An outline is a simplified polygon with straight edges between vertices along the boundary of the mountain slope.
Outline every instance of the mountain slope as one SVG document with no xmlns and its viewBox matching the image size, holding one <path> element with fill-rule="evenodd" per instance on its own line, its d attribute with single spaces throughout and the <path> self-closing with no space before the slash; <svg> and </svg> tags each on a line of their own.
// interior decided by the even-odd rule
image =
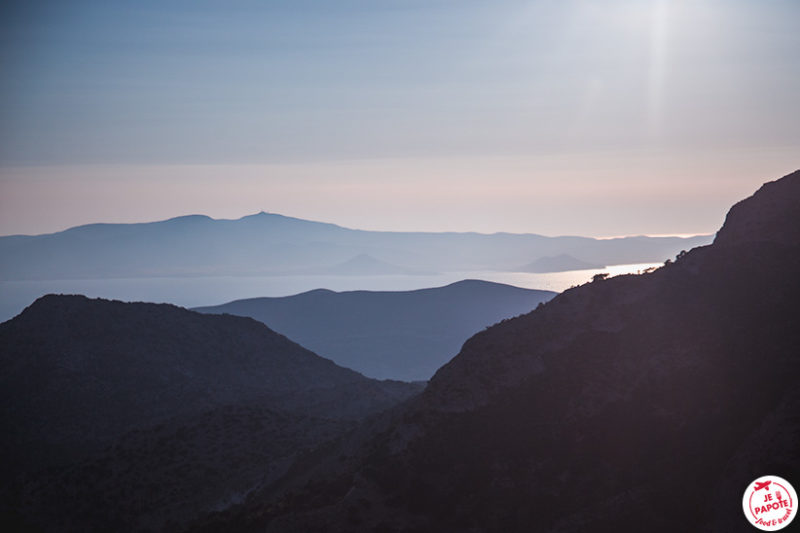
<svg viewBox="0 0 800 533">
<path fill-rule="evenodd" d="M 467 341 L 459 355 L 437 372 L 422 395 L 406 406 L 365 427 L 331 454 L 322 453 L 240 505 L 198 524 L 199 530 L 280 531 L 676 531 L 753 531 L 741 514 L 741 493 L 752 480 L 769 472 L 793 480 L 800 479 L 800 418 L 798 302 L 800 298 L 800 171 L 763 187 L 732 209 L 715 243 L 683 254 L 676 262 L 649 274 L 600 280 L 565 292 L 531 313 L 490 328 Z M 347 454 L 346 466 L 330 458 Z"/>
<path fill-rule="evenodd" d="M 218 306 L 199 308 L 195 310 L 206 313 L 226 313 L 254 318 L 338 363 L 372 377 L 408 380 L 426 380 L 458 351 L 465 340 L 476 332 L 503 319 L 526 313 L 554 296 L 553 292 L 523 289 L 484 281 L 468 280 L 437 288 L 403 292 L 355 291 L 338 293 L 322 289 L 284 298 L 257 298 L 237 301 Z"/>
<path fill-rule="evenodd" d="M 372 380 L 320 357 L 251 318 L 206 315 L 167 305 L 91 300 L 82 296 L 50 296 L 37 300 L 20 315 L 0 325 L 0 428 L 4 434 L 0 450 L 0 470 L 5 481 L 0 508 L 21 510 L 31 520 L 69 520 L 75 530 L 112 527 L 109 523 L 97 523 L 98 514 L 79 505 L 65 506 L 67 501 L 93 501 L 99 494 L 91 487 L 106 485 L 107 498 L 149 476 L 149 489 L 136 489 L 163 504 L 184 505 L 178 514 L 183 518 L 210 508 L 210 501 L 223 501 L 261 482 L 266 470 L 287 462 L 305 446 L 333 436 L 350 427 L 352 421 L 390 407 L 418 393 L 419 385 Z M 203 492 L 191 486 L 192 476 L 231 461 L 235 467 L 217 475 L 225 481 Z M 160 524 L 166 519 L 156 504 L 132 516 Z M 110 520 L 133 502 L 104 499 Z M 180 466 L 185 469 L 177 480 L 167 473 Z M 157 489 L 164 482 L 170 491 Z M 82 517 L 74 514 L 81 510 L 88 512 Z"/>
<path fill-rule="evenodd" d="M 256 403 L 216 408 L 196 415 L 172 419 L 154 426 L 127 432 L 102 450 L 80 461 L 24 476 L 18 481 L 10 498 L 17 516 L 17 524 L 3 528 L 7 531 L 21 531 L 34 524 L 46 531 L 175 531 L 206 513 L 240 502 L 248 493 L 284 474 L 298 455 L 304 450 L 333 439 L 352 429 L 355 422 L 351 421 L 306 416 L 271 410 Z"/>
<path fill-rule="evenodd" d="M 415 233 L 362 231 L 272 214 L 260 213 L 235 220 L 216 220 L 200 215 L 180 217 L 158 222 L 135 224 L 92 224 L 45 235 L 0 237 L 0 280 L 51 280 L 131 277 L 302 274 L 325 272 L 334 264 L 345 271 L 354 269 L 347 262 L 365 254 L 389 263 L 378 270 L 402 273 L 481 270 L 511 270 L 537 256 L 550 256 L 566 253 L 590 262 L 604 265 L 663 261 L 682 250 L 709 241 L 710 235 L 690 239 L 635 237 L 602 240 L 578 237 L 545 237 L 532 234 Z M 388 265 L 404 265 L 400 271 Z"/>
</svg>

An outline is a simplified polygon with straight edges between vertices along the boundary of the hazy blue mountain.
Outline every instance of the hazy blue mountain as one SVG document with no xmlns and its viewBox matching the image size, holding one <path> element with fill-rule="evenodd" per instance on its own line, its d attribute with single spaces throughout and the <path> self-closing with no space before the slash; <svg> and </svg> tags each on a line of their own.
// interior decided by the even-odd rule
<svg viewBox="0 0 800 533">
<path fill-rule="evenodd" d="M 546 237 L 532 234 L 424 233 L 378 232 L 353 230 L 330 224 L 308 221 L 264 212 L 236 220 L 216 220 L 200 215 L 181 217 L 159 222 L 135 224 L 90 224 L 47 235 L 0 237 L 0 280 L 209 275 L 233 275 L 302 273 L 346 263 L 364 254 L 412 271 L 512 270 L 536 257 L 569 254 L 589 262 L 603 265 L 664 261 L 684 249 L 709 242 L 710 236 L 685 239 L 670 237 L 633 237 L 602 240 L 578 237 Z"/>
<path fill-rule="evenodd" d="M 370 276 L 393 275 L 429 275 L 433 273 L 424 271 L 411 269 L 388 263 L 367 254 L 360 254 L 342 263 L 328 267 L 303 269 L 298 269 L 288 273 L 293 274 L 334 275 L 344 276 Z"/>
<path fill-rule="evenodd" d="M 333 437 L 352 426 L 354 421 L 400 403 L 422 390 L 419 384 L 373 380 L 314 354 L 252 318 L 202 314 L 169 305 L 93 300 L 80 296 L 49 296 L 39 299 L 14 319 L 0 324 L 0 473 L 5 481 L 0 496 L 0 520 L 13 515 L 55 531 L 160 529 L 168 519 L 184 521 L 241 497 L 256 486 L 289 467 L 294 456 L 305 447 Z"/>
<path fill-rule="evenodd" d="M 560 254 L 555 256 L 542 257 L 528 264 L 517 268 L 516 270 L 522 272 L 540 273 L 569 271 L 573 270 L 602 269 L 607 265 L 591 263 L 581 260 L 566 254 Z"/>
<path fill-rule="evenodd" d="M 499 324 L 470 338 L 458 355 L 438 371 L 420 397 L 366 425 L 331 450 L 321 452 L 267 489 L 251 495 L 245 503 L 195 525 L 201 531 L 327 532 L 422 531 L 527 532 L 700 531 L 749 532 L 753 529 L 742 515 L 741 497 L 748 484 L 768 472 L 790 479 L 800 479 L 800 350 L 800 312 L 800 171 L 768 184 L 732 208 L 713 245 L 696 248 L 654 272 L 599 280 L 564 292 L 529 314 Z"/>
<path fill-rule="evenodd" d="M 254 318 L 341 365 L 380 379 L 427 380 L 442 365 L 458 352 L 465 340 L 478 331 L 503 319 L 526 313 L 554 296 L 554 292 L 523 289 L 485 281 L 467 280 L 443 287 L 412 291 L 392 292 L 355 291 L 338 293 L 326 290 L 317 290 L 283 298 L 256 298 L 236 301 L 222 305 L 194 309 L 206 313 L 226 313 Z"/>
</svg>

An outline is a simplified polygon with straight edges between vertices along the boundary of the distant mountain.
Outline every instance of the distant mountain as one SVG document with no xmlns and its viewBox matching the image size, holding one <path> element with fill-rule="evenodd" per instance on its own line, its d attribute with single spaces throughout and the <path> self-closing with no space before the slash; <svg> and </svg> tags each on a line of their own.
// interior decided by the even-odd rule
<svg viewBox="0 0 800 533">
<path fill-rule="evenodd" d="M 226 530 L 279 532 L 470 531 L 482 532 L 687 531 L 750 532 L 752 528 L 742 514 L 741 496 L 753 479 L 772 473 L 793 481 L 800 479 L 800 350 L 800 312 L 800 171 L 763 186 L 756 194 L 733 207 L 713 245 L 696 248 L 654 272 L 600 280 L 566 291 L 527 315 L 497 325 L 469 339 L 459 354 L 435 374 L 422 396 L 366 425 L 333 449 L 319 454 L 241 504 L 195 525 L 198 531 Z"/>
<path fill-rule="evenodd" d="M 581 260 L 566 254 L 561 254 L 556 256 L 542 257 L 526 265 L 520 267 L 515 270 L 522 272 L 541 273 L 570 271 L 574 270 L 601 269 L 607 265 L 591 263 Z"/>
<path fill-rule="evenodd" d="M 50 296 L 37 300 L 17 317 L 0 325 L 0 395 L 0 474 L 4 478 L 0 517 L 15 512 L 48 530 L 141 530 L 173 518 L 184 521 L 241 497 L 273 474 L 287 468 L 299 450 L 333 437 L 352 426 L 353 421 L 400 403 L 420 391 L 421 385 L 369 379 L 320 357 L 250 318 L 201 314 L 168 305 L 91 300 L 82 296 Z"/>
<path fill-rule="evenodd" d="M 423 233 L 381 232 L 353 230 L 330 224 L 308 221 L 264 212 L 236 220 L 217 220 L 198 215 L 181 217 L 159 222 L 135 224 L 90 224 L 47 235 L 0 237 L 0 280 L 28 280 L 215 275 L 264 275 L 311 272 L 340 264 L 342 272 L 376 271 L 376 261 L 364 257 L 370 256 L 390 265 L 402 265 L 402 270 L 384 265 L 377 269 L 379 273 L 430 272 L 484 270 L 511 270 L 535 257 L 568 254 L 588 262 L 605 265 L 664 261 L 681 251 L 710 241 L 711 235 L 686 239 L 671 237 L 633 237 L 603 240 L 579 237 L 545 237 L 533 234 Z"/>
<path fill-rule="evenodd" d="M 411 269 L 388 263 L 375 258 L 367 254 L 360 254 L 342 263 L 329 267 L 306 269 L 298 270 L 290 273 L 299 274 L 335 275 L 348 276 L 370 276 L 393 275 L 428 275 L 432 272 Z"/>
<path fill-rule="evenodd" d="M 427 380 L 442 365 L 458 352 L 465 340 L 478 331 L 503 319 L 526 313 L 554 296 L 554 292 L 523 289 L 484 281 L 468 280 L 438 288 L 401 292 L 352 291 L 339 293 L 326 290 L 317 290 L 289 297 L 245 299 L 222 305 L 194 309 L 206 313 L 224 313 L 255 318 L 322 355 L 371 377 L 410 380 Z"/>
</svg>

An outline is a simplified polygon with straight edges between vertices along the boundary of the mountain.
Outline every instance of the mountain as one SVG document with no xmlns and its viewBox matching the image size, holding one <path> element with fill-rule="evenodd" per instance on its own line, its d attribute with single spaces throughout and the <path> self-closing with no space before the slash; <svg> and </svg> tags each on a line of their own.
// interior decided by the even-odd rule
<svg viewBox="0 0 800 533">
<path fill-rule="evenodd" d="M 292 272 L 294 274 L 313 274 L 328 275 L 361 276 L 404 275 L 423 275 L 432 273 L 419 270 L 410 269 L 385 262 L 375 258 L 367 254 L 360 254 L 342 263 L 330 267 L 300 270 Z"/>
<path fill-rule="evenodd" d="M 607 265 L 596 264 L 587 262 L 566 254 L 561 254 L 556 256 L 541 257 L 534 261 L 515 270 L 522 272 L 541 273 L 570 271 L 574 270 L 601 269 Z"/>
<path fill-rule="evenodd" d="M 181 276 L 310 274 L 338 265 L 346 271 L 365 263 L 376 263 L 363 257 L 380 258 L 381 262 L 402 267 L 381 266 L 379 273 L 388 273 L 493 270 L 511 270 L 535 257 L 569 254 L 592 263 L 605 265 L 664 261 L 681 251 L 710 241 L 710 236 L 688 238 L 664 237 L 632 237 L 612 239 L 595 239 L 579 237 L 546 237 L 532 234 L 414 233 L 362 231 L 263 212 L 236 220 L 216 220 L 200 215 L 180 217 L 158 222 L 134 224 L 90 224 L 46 235 L 0 237 L 0 280 L 49 280 Z"/>
<path fill-rule="evenodd" d="M 681 531 L 752 532 L 742 512 L 741 496 L 752 480 L 769 473 L 797 482 L 800 477 L 800 387 L 800 330 L 797 326 L 800 290 L 800 171 L 763 186 L 757 193 L 733 207 L 713 244 L 691 250 L 654 272 L 603 279 L 566 291 L 530 313 L 497 325 L 470 338 L 459 354 L 437 372 L 421 396 L 363 426 L 330 451 L 321 450 L 276 482 L 251 495 L 243 503 L 195 524 L 195 531 L 341 532 L 346 531 L 474 531 L 478 532 Z"/>
<path fill-rule="evenodd" d="M 326 290 L 316 290 L 289 297 L 238 300 L 224 305 L 194 309 L 206 313 L 227 313 L 256 319 L 339 364 L 373 377 L 409 380 L 427 380 L 460 349 L 465 340 L 478 331 L 501 320 L 525 313 L 554 296 L 554 292 L 523 289 L 507 285 L 475 280 L 467 280 L 438 288 L 401 292 L 352 291 L 339 293 Z"/>
<path fill-rule="evenodd" d="M 80 296 L 48 296 L 38 299 L 20 315 L 0 325 L 0 427 L 4 436 L 0 448 L 0 473 L 4 480 L 0 509 L 5 516 L 15 513 L 47 530 L 113 530 L 163 527 L 167 519 L 186 520 L 241 496 L 288 465 L 301 449 L 339 435 L 357 420 L 390 407 L 418 393 L 421 385 L 370 379 L 316 355 L 250 318 L 201 314 L 170 305 L 93 300 Z"/>
</svg>

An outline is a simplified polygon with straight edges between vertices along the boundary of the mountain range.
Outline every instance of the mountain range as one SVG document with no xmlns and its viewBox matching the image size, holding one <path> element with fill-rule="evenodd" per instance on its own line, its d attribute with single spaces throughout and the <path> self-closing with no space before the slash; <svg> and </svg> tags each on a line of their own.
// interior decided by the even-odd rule
<svg viewBox="0 0 800 533">
<path fill-rule="evenodd" d="M 388 408 L 420 392 L 422 384 L 372 380 L 310 352 L 257 321 L 243 317 L 207 315 L 164 304 L 126 303 L 73 296 L 49 295 L 38 300 L 17 317 L 0 325 L 0 427 L 3 437 L 0 447 L 0 474 L 4 480 L 0 510 L 12 529 L 37 526 L 52 531 L 169 529 L 168 521 L 183 523 L 235 500 L 284 469 L 304 448 L 336 436 L 362 418 Z"/>
<path fill-rule="evenodd" d="M 363 231 L 262 212 L 236 220 L 217 220 L 201 215 L 185 216 L 158 222 L 131 224 L 90 224 L 55 233 L 32 236 L 19 235 L 0 237 L 0 280 L 96 279 L 103 278 L 232 275 L 403 275 L 435 272 L 488 270 L 511 271 L 539 259 L 567 254 L 577 262 L 602 265 L 660 262 L 694 246 L 709 242 L 712 236 L 684 237 L 631 237 L 608 239 L 577 237 L 546 237 L 533 234 L 423 233 Z"/>
<path fill-rule="evenodd" d="M 529 312 L 477 332 L 426 384 L 373 380 L 316 355 L 258 321 L 246 317 L 200 313 L 168 305 L 129 303 L 54 295 L 38 299 L 20 315 L 0 325 L 0 476 L 0 526 L 9 531 L 376 532 L 410 532 L 752 531 L 742 514 L 741 495 L 752 480 L 769 473 L 791 480 L 800 479 L 800 405 L 797 312 L 800 291 L 800 177 L 800 170 L 764 186 L 752 196 L 733 206 L 712 244 L 691 249 L 653 272 L 604 278 L 564 291 Z M 347 300 L 352 294 L 309 294 Z"/>
<path fill-rule="evenodd" d="M 217 306 L 194 308 L 203 313 L 226 313 L 254 318 L 319 354 L 371 377 L 398 379 L 409 381 L 429 379 L 437 369 L 453 357 L 471 335 L 501 320 L 528 312 L 554 296 L 555 292 L 524 289 L 501 284 L 475 280 L 466 280 L 443 287 L 410 291 L 357 291 L 339 292 L 316 290 L 288 297 L 244 299 Z"/>
<path fill-rule="evenodd" d="M 755 195 L 733 206 L 712 245 L 695 248 L 654 272 L 603 279 L 565 291 L 530 313 L 498 324 L 470 338 L 458 355 L 437 372 L 421 395 L 353 431 L 334 446 L 297 463 L 282 479 L 250 495 L 245 501 L 192 526 L 193 531 L 342 532 L 390 532 L 469 531 L 484 532 L 753 531 L 742 513 L 742 494 L 752 480 L 769 473 L 791 480 L 800 480 L 800 387 L 800 331 L 797 327 L 800 288 L 800 171 L 764 185 Z"/>
</svg>

